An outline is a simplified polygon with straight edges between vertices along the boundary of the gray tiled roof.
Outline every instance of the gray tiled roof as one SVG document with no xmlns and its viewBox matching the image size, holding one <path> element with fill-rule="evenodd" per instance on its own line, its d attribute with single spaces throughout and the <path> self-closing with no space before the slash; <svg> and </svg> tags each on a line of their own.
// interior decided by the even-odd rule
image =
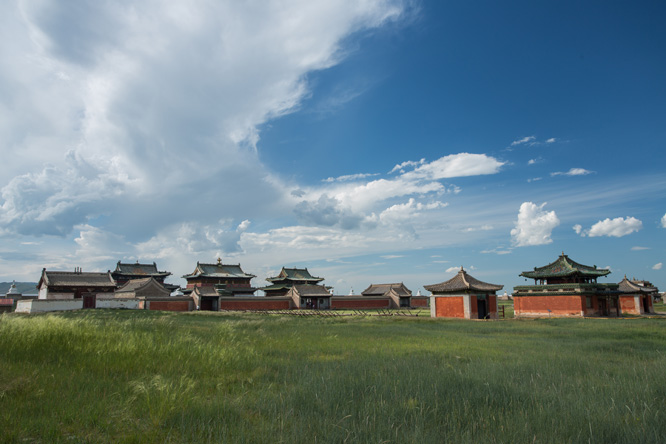
<svg viewBox="0 0 666 444">
<path fill-rule="evenodd" d="M 124 285 L 120 288 L 116 290 L 116 293 L 135 292 L 144 288 L 151 285 L 155 286 L 165 292 L 170 292 L 162 284 L 151 277 L 146 278 L 130 280 Z"/>
<path fill-rule="evenodd" d="M 49 286 L 80 286 L 103 287 L 115 287 L 116 284 L 109 272 L 100 273 L 98 272 L 77 272 L 49 271 L 43 270 L 42 277 L 38 285 L 39 288 L 44 281 Z"/>
<path fill-rule="evenodd" d="M 659 290 L 655 287 L 649 286 L 643 286 L 629 280 L 625 276 L 623 280 L 619 284 L 618 290 L 624 293 L 655 293 Z"/>
<path fill-rule="evenodd" d="M 297 292 L 299 296 L 303 297 L 320 296 L 331 296 L 328 290 L 324 286 L 320 285 L 306 284 L 301 285 L 294 285 L 293 290 Z"/>
<path fill-rule="evenodd" d="M 490 291 L 492 292 L 501 290 L 504 285 L 497 285 L 481 281 L 469 275 L 466 271 L 461 268 L 457 275 L 451 279 L 442 283 L 424 286 L 425 289 L 433 293 L 449 293 L 461 291 Z"/>
<path fill-rule="evenodd" d="M 172 274 L 170 272 L 162 271 L 158 271 L 155 261 L 151 264 L 141 264 L 137 262 L 132 264 L 128 263 L 122 263 L 118 261 L 116 268 L 113 273 L 127 275 L 161 276 L 168 276 Z"/>
<path fill-rule="evenodd" d="M 393 283 L 389 284 L 372 284 L 365 290 L 361 294 L 365 296 L 379 296 L 384 295 L 388 293 L 392 290 L 398 295 L 404 297 L 412 295 L 412 292 L 402 283 Z"/>
</svg>

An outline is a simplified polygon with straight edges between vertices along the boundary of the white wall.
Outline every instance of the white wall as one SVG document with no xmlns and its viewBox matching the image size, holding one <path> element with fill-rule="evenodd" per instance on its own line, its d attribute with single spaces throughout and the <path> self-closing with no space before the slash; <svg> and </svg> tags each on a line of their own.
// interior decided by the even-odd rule
<svg viewBox="0 0 666 444">
<path fill-rule="evenodd" d="M 75 300 L 25 300 L 17 301 L 17 306 L 15 311 L 19 313 L 36 313 L 40 312 L 63 311 L 82 309 L 83 305 L 82 299 Z"/>
</svg>

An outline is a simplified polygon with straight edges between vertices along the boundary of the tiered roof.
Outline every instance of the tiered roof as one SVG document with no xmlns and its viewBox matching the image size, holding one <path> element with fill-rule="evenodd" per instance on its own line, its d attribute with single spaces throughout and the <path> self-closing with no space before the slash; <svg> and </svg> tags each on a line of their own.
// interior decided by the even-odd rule
<svg viewBox="0 0 666 444">
<path fill-rule="evenodd" d="M 557 260 L 552 263 L 542 267 L 535 267 L 533 271 L 524 271 L 519 275 L 528 278 L 537 279 L 558 278 L 578 276 L 589 278 L 595 278 L 608 275 L 611 270 L 603 269 L 598 269 L 596 265 L 592 266 L 583 265 L 572 260 L 566 255 L 562 253 Z"/>
<path fill-rule="evenodd" d="M 273 283 L 277 282 L 286 281 L 304 281 L 314 283 L 320 282 L 324 280 L 324 278 L 316 277 L 312 276 L 307 268 L 300 269 L 298 268 L 287 268 L 283 267 L 280 273 L 276 277 L 272 277 L 265 279 L 268 281 Z"/>
<path fill-rule="evenodd" d="M 425 289 L 433 293 L 449 293 L 474 291 L 485 292 L 493 292 L 501 290 L 504 286 L 483 282 L 471 276 L 461 267 L 457 275 L 447 281 L 437 284 L 423 286 Z"/>
<path fill-rule="evenodd" d="M 156 277 L 166 277 L 171 275 L 172 273 L 165 271 L 158 271 L 155 261 L 151 264 L 141 264 L 137 261 L 136 263 L 121 263 L 119 260 L 113 274 L 118 274 L 130 277 L 145 277 L 149 276 Z"/>
<path fill-rule="evenodd" d="M 239 264 L 232 265 L 228 264 L 222 264 L 221 259 L 218 258 L 217 264 L 206 264 L 197 262 L 197 265 L 194 271 L 190 274 L 182 276 L 183 278 L 188 279 L 201 277 L 222 278 L 245 278 L 250 279 L 256 277 L 255 275 L 245 273 L 241 268 Z"/>
</svg>

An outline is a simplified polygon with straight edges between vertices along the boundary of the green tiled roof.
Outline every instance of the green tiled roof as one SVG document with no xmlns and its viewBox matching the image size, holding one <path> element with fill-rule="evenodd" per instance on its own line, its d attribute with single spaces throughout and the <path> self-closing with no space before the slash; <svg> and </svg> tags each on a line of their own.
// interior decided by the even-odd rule
<svg viewBox="0 0 666 444">
<path fill-rule="evenodd" d="M 245 273 L 241 268 L 239 264 L 232 265 L 224 264 L 219 260 L 217 264 L 212 264 L 198 263 L 193 273 L 183 276 L 183 278 L 209 277 L 216 278 L 253 278 L 257 276 Z"/>
<path fill-rule="evenodd" d="M 311 275 L 307 268 L 300 269 L 298 268 L 286 268 L 284 266 L 278 276 L 267 278 L 266 280 L 270 282 L 291 281 L 303 281 L 316 283 L 324 280 L 324 278 L 315 277 Z"/>
<path fill-rule="evenodd" d="M 563 253 L 555 262 L 542 267 L 535 267 L 533 271 L 524 271 L 519 275 L 527 278 L 540 279 L 552 277 L 564 277 L 578 275 L 578 276 L 597 277 L 608 275 L 610 271 L 606 269 L 597 269 L 596 265 L 591 267 L 575 262 Z"/>
</svg>

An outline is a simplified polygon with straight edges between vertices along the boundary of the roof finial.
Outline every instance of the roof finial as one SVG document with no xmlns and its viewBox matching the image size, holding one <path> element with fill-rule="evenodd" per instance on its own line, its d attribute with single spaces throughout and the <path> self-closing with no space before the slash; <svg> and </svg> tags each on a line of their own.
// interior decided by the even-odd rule
<svg viewBox="0 0 666 444">
<path fill-rule="evenodd" d="M 221 265 L 221 259 L 219 256 L 217 259 L 217 264 L 220 265 Z"/>
</svg>

